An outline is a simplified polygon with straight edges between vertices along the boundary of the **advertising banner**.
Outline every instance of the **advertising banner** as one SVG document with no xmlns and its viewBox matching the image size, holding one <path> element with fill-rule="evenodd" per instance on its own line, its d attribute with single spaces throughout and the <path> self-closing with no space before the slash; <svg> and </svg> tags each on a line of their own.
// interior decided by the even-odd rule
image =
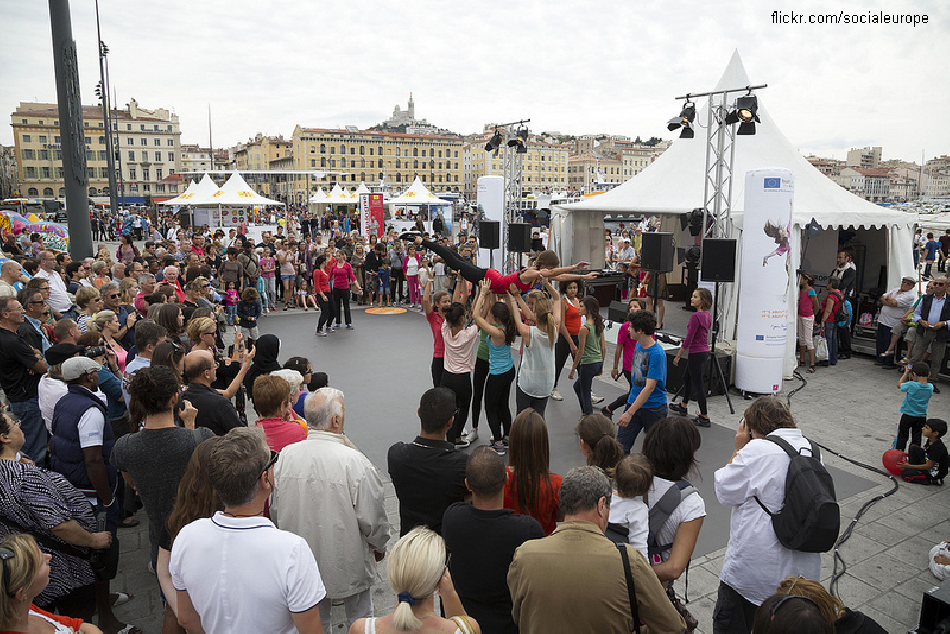
<svg viewBox="0 0 950 634">
<path fill-rule="evenodd" d="M 369 201 L 370 193 L 361 193 L 359 196 L 360 222 L 360 234 L 363 236 L 369 236 L 369 231 L 370 203 Z"/>
<path fill-rule="evenodd" d="M 747 171 L 745 179 L 745 196 L 738 303 L 736 387 L 745 391 L 759 393 L 777 393 L 781 388 L 784 358 L 788 333 L 789 275 L 793 267 L 789 261 L 794 179 L 791 171 L 778 167 Z"/>
<path fill-rule="evenodd" d="M 369 194 L 370 224 L 371 228 L 375 219 L 376 232 L 377 238 L 382 238 L 384 231 L 384 222 L 385 224 L 383 197 L 381 193 Z"/>
</svg>

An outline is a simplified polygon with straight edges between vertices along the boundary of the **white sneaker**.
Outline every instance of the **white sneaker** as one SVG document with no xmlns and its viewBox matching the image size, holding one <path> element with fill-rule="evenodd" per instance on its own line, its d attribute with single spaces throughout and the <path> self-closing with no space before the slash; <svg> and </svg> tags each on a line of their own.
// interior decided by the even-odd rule
<svg viewBox="0 0 950 634">
<path fill-rule="evenodd" d="M 463 438 L 473 444 L 479 437 L 477 428 L 473 428 L 469 433 L 463 434 Z"/>
<path fill-rule="evenodd" d="M 591 402 L 595 404 L 603 402 L 605 400 L 604 397 L 597 395 L 596 394 L 592 392 L 591 395 Z"/>
<path fill-rule="evenodd" d="M 554 388 L 551 397 L 553 399 L 556 401 L 563 401 L 563 397 L 557 388 Z"/>
</svg>

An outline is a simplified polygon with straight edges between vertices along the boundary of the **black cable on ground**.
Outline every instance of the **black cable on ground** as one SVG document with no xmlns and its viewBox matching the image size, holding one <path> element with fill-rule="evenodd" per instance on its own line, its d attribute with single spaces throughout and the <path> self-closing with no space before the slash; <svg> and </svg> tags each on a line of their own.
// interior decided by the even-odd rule
<svg viewBox="0 0 950 634">
<path fill-rule="evenodd" d="M 890 490 L 871 499 L 860 508 L 848 526 L 839 537 L 833 549 L 833 564 L 832 577 L 829 583 L 829 591 L 833 596 L 838 597 L 838 582 L 847 570 L 847 566 L 839 551 L 841 547 L 851 536 L 854 528 L 858 521 L 872 505 L 897 492 L 899 485 L 897 478 L 875 466 L 869 465 L 845 456 L 817 442 L 814 442 L 821 450 L 832 454 L 850 463 L 890 479 L 893 485 Z M 787 403 L 791 408 L 791 396 L 804 389 L 807 385 L 807 381 L 796 369 L 792 375 L 800 380 L 802 384 L 787 394 Z M 838 568 L 839 562 L 841 566 L 840 572 Z"/>
</svg>

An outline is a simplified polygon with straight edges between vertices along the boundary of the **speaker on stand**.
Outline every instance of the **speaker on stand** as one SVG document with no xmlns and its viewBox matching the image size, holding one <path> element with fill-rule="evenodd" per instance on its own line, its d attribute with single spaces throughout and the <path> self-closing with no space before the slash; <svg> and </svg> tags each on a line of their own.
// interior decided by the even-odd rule
<svg viewBox="0 0 950 634">
<path fill-rule="evenodd" d="M 499 236 L 500 234 L 499 227 L 500 223 L 496 221 L 489 221 L 481 220 L 478 225 L 479 238 L 478 243 L 479 248 L 492 250 L 500 248 Z"/>
</svg>

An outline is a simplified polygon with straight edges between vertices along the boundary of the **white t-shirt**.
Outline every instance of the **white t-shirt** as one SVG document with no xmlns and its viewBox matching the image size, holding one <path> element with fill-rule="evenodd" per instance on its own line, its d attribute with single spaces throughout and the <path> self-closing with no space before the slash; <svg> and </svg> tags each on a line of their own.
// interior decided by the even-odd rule
<svg viewBox="0 0 950 634">
<path fill-rule="evenodd" d="M 672 543 L 680 524 L 706 516 L 704 500 L 697 491 L 683 499 L 657 533 L 657 543 L 661 545 Z M 648 493 L 647 503 L 651 509 L 662 497 L 674 483 L 661 477 L 655 476 L 652 489 Z M 664 562 L 668 559 L 671 551 L 666 551 L 662 556 Z"/>
<path fill-rule="evenodd" d="M 185 526 L 174 541 L 169 564 L 169 572 L 176 590 L 187 591 L 205 632 L 269 632 L 290 634 L 297 632 L 290 613 L 301 613 L 315 607 L 327 594 L 311 549 L 302 537 L 276 528 L 270 520 L 262 517 L 233 518 L 219 511 L 211 518 L 200 519 Z"/>
<path fill-rule="evenodd" d="M 103 446 L 103 438 L 105 422 L 105 417 L 98 408 L 93 406 L 86 410 L 81 417 L 78 423 L 79 442 L 81 448 Z"/>
<path fill-rule="evenodd" d="M 628 529 L 628 543 L 638 549 L 643 555 L 645 559 L 649 560 L 648 551 L 649 521 L 649 508 L 642 498 L 624 498 L 615 493 L 611 496 L 609 519 L 610 523 L 622 525 Z"/>
</svg>

